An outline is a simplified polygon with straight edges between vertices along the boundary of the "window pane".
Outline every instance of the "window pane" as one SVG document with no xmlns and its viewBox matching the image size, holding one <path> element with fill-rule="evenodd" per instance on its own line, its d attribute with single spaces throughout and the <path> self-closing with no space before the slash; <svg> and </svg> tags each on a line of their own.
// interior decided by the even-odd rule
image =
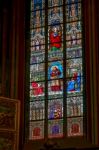
<svg viewBox="0 0 99 150">
<path fill-rule="evenodd" d="M 30 131 L 29 130 L 30 134 L 29 139 L 32 140 L 43 139 L 44 137 L 44 121 L 36 121 L 34 122 L 30 122 L 30 127 L 29 125 Z"/>
<path fill-rule="evenodd" d="M 59 119 L 60 117 L 60 120 L 63 116 L 63 99 L 56 99 L 52 100 L 48 100 L 48 119 Z"/>
<path fill-rule="evenodd" d="M 50 62 L 48 65 L 48 77 L 49 81 L 51 79 L 56 79 L 63 78 L 63 65 L 62 61 L 57 61 L 53 62 Z"/>
<path fill-rule="evenodd" d="M 67 136 L 82 136 L 83 134 L 83 118 L 82 117 L 79 117 L 75 118 L 68 118 L 67 121 Z"/>
<path fill-rule="evenodd" d="M 66 20 L 67 22 L 80 20 L 81 18 L 81 3 L 73 3 L 70 5 L 66 5 Z"/>
<path fill-rule="evenodd" d="M 51 138 L 56 137 L 54 138 L 61 137 L 63 136 L 63 120 L 49 120 L 48 123 L 48 137 Z"/>
</svg>

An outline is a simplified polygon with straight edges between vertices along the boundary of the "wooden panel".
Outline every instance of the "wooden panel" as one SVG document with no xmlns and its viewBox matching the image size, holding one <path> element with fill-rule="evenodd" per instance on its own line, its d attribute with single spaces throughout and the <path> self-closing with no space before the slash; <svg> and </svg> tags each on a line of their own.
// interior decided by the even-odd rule
<svg viewBox="0 0 99 150">
<path fill-rule="evenodd" d="M 11 99 L 3 97 L 0 97 L 0 150 L 18 150 L 19 136 L 19 125 L 20 109 L 20 102 L 19 100 Z"/>
</svg>

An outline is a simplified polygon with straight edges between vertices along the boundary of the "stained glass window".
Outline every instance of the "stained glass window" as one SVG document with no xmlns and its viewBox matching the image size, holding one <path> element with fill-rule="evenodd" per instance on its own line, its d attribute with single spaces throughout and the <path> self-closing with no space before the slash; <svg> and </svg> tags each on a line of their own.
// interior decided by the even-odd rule
<svg viewBox="0 0 99 150">
<path fill-rule="evenodd" d="M 85 134 L 84 127 L 84 106 L 85 102 L 84 89 L 84 82 L 85 78 L 84 63 L 83 64 L 84 58 L 83 36 L 82 32 L 83 28 L 82 23 L 83 25 L 82 14 L 82 1 L 80 0 L 31 0 L 30 23 L 30 39 L 31 43 L 30 50 L 30 84 L 29 89 L 30 93 L 29 100 L 29 139 L 32 140 L 44 139 L 46 135 L 48 139 L 49 138 L 72 137 L 78 136 L 82 136 Z"/>
</svg>

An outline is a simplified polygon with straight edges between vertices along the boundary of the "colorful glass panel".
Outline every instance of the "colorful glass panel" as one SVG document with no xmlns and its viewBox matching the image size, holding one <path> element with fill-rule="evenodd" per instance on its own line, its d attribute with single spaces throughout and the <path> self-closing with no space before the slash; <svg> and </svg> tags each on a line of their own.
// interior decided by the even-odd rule
<svg viewBox="0 0 99 150">
<path fill-rule="evenodd" d="M 81 0 L 66 0 L 66 4 L 76 3 L 81 2 Z"/>
<path fill-rule="evenodd" d="M 74 22 L 68 23 L 66 25 L 66 40 L 70 40 L 74 42 L 71 43 L 75 44 L 75 40 L 78 39 L 80 39 L 82 36 L 81 31 L 82 31 L 81 27 L 81 23 L 79 20 L 78 22 Z"/>
<path fill-rule="evenodd" d="M 82 57 L 82 48 L 77 48 L 73 47 L 71 48 L 67 48 L 66 55 L 67 59 L 70 58 L 77 58 L 78 56 L 78 58 L 81 57 Z"/>
<path fill-rule="evenodd" d="M 50 138 L 54 138 L 52 137 L 57 138 L 64 136 L 63 135 L 63 120 L 49 120 L 48 123 L 48 137 Z"/>
<path fill-rule="evenodd" d="M 49 100 L 48 103 L 48 119 L 59 119 L 60 117 L 60 120 L 63 116 L 63 99 L 56 99 L 54 100 Z"/>
<path fill-rule="evenodd" d="M 70 136 L 68 137 L 73 136 L 82 136 L 83 134 L 83 118 L 81 117 L 77 117 L 75 118 L 68 118 L 67 121 L 67 136 Z"/>
<path fill-rule="evenodd" d="M 63 0 L 49 0 L 48 2 L 48 6 L 51 7 L 52 7 L 55 6 L 53 7 L 57 6 L 61 6 L 63 4 Z"/>
<path fill-rule="evenodd" d="M 82 136 L 84 132 L 83 129 L 83 120 L 84 114 L 83 110 L 84 104 L 83 105 L 84 98 L 84 94 L 83 81 L 85 76 L 84 71 L 82 53 L 83 55 L 83 49 L 82 42 L 83 44 L 82 29 L 82 8 L 81 10 L 82 5 L 81 0 L 49 0 L 48 3 L 44 0 L 31 0 L 30 28 L 30 99 L 29 106 L 30 110 L 29 115 L 30 115 L 29 120 L 29 139 L 32 140 L 42 139 L 45 137 L 44 132 L 47 133 L 47 138 L 55 138 L 62 137 L 67 134 L 67 137 L 76 136 Z M 45 6 L 48 8 L 46 10 Z"/>
<path fill-rule="evenodd" d="M 44 103 L 45 105 L 44 101 L 33 101 L 35 102 L 30 102 L 30 120 L 41 120 L 45 118 L 45 108 Z"/>
<path fill-rule="evenodd" d="M 48 65 L 48 77 L 49 81 L 51 79 L 56 79 L 63 78 L 63 66 L 62 62 L 58 61 L 54 61 L 56 62 L 50 62 Z"/>
<path fill-rule="evenodd" d="M 51 25 L 55 25 L 59 24 L 63 22 L 63 7 L 54 7 L 48 10 L 48 24 Z"/>
<path fill-rule="evenodd" d="M 29 130 L 30 128 L 29 135 L 29 139 L 32 140 L 43 139 L 44 137 L 44 121 L 35 121 L 37 122 L 33 121 L 35 122 L 30 122 Z"/>
<path fill-rule="evenodd" d="M 71 3 L 70 5 L 66 5 L 66 20 L 67 22 L 80 20 L 81 18 L 81 3 Z"/>
<path fill-rule="evenodd" d="M 52 81 L 48 81 L 48 98 L 50 99 L 55 98 L 59 98 L 63 97 L 63 81 L 61 80 L 50 80 Z"/>
<path fill-rule="evenodd" d="M 45 0 L 31 0 L 31 11 L 34 11 L 42 9 L 45 7 Z"/>
<path fill-rule="evenodd" d="M 71 97 L 67 98 L 67 115 L 68 117 L 77 116 L 83 116 L 83 96 L 78 96 L 80 97 Z"/>
<path fill-rule="evenodd" d="M 45 79 L 45 64 L 43 63 L 39 64 L 35 64 L 30 66 L 30 82 L 37 81 L 41 81 Z"/>
<path fill-rule="evenodd" d="M 45 12 L 44 10 L 37 10 L 32 12 L 31 13 L 31 17 L 30 28 L 41 28 L 39 27 L 44 26 L 45 20 L 45 14 L 44 16 Z"/>
</svg>

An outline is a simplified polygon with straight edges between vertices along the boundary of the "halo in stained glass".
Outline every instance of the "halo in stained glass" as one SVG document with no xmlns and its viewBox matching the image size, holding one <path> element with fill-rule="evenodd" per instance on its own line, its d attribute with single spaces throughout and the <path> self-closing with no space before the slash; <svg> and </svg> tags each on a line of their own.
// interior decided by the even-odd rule
<svg viewBox="0 0 99 150">
<path fill-rule="evenodd" d="M 67 117 L 79 116 L 83 116 L 83 96 L 75 97 L 77 96 L 73 97 L 68 97 L 66 101 L 67 103 Z"/>
<path fill-rule="evenodd" d="M 43 101 L 33 101 L 35 102 L 30 102 L 30 120 L 41 120 L 45 118 L 45 102 Z"/>
<path fill-rule="evenodd" d="M 63 135 L 63 120 L 61 119 L 57 120 L 48 120 L 48 137 L 51 138 L 56 138 L 64 136 Z"/>
<path fill-rule="evenodd" d="M 69 5 L 66 5 L 66 20 L 67 22 L 74 21 L 81 20 L 81 3 L 73 3 Z"/>
<path fill-rule="evenodd" d="M 63 0 L 48 0 L 48 6 L 50 7 L 61 6 L 63 4 Z"/>
<path fill-rule="evenodd" d="M 49 81 L 51 79 L 63 78 L 63 66 L 62 62 L 58 61 L 54 61 L 56 62 L 50 62 L 48 65 L 48 77 Z"/>
<path fill-rule="evenodd" d="M 32 121 L 34 122 L 30 122 L 29 129 L 30 129 L 29 134 L 29 139 L 32 140 L 43 139 L 44 137 L 44 121 Z"/>
<path fill-rule="evenodd" d="M 59 79 L 58 80 L 54 80 L 48 81 L 48 97 L 49 99 L 54 98 L 59 98 L 63 97 L 63 80 Z"/>
<path fill-rule="evenodd" d="M 45 78 L 45 64 L 43 63 L 39 63 L 41 64 L 35 64 L 30 66 L 30 82 L 35 81 L 43 81 Z"/>
<path fill-rule="evenodd" d="M 63 116 L 63 99 L 56 99 L 52 100 L 48 100 L 48 119 L 61 119 Z"/>
<path fill-rule="evenodd" d="M 82 136 L 83 134 L 83 117 L 78 117 L 74 118 L 67 118 L 67 136 L 71 137 L 72 136 Z"/>
</svg>

